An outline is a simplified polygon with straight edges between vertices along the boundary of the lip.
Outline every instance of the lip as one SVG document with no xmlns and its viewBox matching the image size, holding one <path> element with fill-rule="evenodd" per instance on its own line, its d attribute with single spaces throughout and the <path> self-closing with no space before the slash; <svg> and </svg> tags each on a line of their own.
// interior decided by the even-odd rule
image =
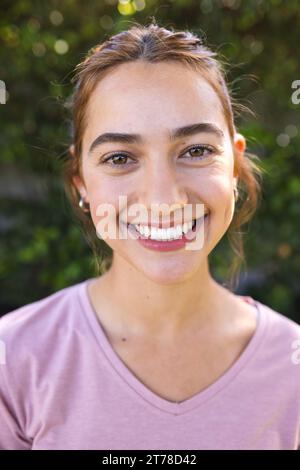
<svg viewBox="0 0 300 470">
<path fill-rule="evenodd" d="M 208 211 L 203 217 L 196 219 L 196 224 L 187 234 L 183 234 L 181 238 L 170 241 L 153 240 L 149 238 L 145 237 L 141 234 L 135 229 L 134 225 L 129 224 L 128 230 L 135 234 L 136 238 L 135 239 L 143 246 L 151 250 L 158 251 L 172 251 L 181 249 L 185 247 L 186 243 L 192 242 L 195 239 L 196 235 L 203 221 L 206 225 L 210 214 Z M 194 236 L 191 235 L 194 234 Z"/>
</svg>

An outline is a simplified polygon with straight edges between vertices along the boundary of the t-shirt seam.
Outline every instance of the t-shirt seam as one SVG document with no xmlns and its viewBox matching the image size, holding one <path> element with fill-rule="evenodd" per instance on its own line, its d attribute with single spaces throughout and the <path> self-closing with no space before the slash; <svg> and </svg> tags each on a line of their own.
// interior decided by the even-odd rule
<svg viewBox="0 0 300 470">
<path fill-rule="evenodd" d="M 25 423 L 20 417 L 20 413 L 18 413 L 16 406 L 15 408 L 16 399 L 14 398 L 7 401 L 7 397 L 12 396 L 10 388 L 7 379 L 7 375 L 3 372 L 1 364 L 0 369 L 0 375 L 2 379 L 3 398 L 4 398 L 6 403 L 5 405 L 11 407 L 11 411 L 9 411 L 10 415 L 12 410 L 12 417 L 15 421 L 18 428 L 20 434 L 20 438 L 22 435 L 22 440 L 26 442 L 30 447 L 32 439 L 28 437 L 28 436 L 25 430 L 26 428 L 26 416 L 25 419 Z M 15 385 L 12 389 L 15 390 Z M 12 380 L 14 381 L 14 377 Z"/>
</svg>

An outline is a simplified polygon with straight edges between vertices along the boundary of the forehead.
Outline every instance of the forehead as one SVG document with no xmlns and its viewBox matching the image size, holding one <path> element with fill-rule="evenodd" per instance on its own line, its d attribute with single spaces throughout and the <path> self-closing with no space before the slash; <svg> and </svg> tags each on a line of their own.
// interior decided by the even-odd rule
<svg viewBox="0 0 300 470">
<path fill-rule="evenodd" d="M 100 132 L 123 132 L 134 133 L 165 138 L 167 130 L 196 122 L 211 122 L 218 125 L 226 135 L 227 128 L 221 102 L 217 94 L 208 82 L 198 73 L 181 64 L 173 62 L 148 63 L 139 61 L 119 65 L 107 73 L 105 77 L 99 81 L 90 98 L 87 109 L 86 141 L 93 137 Z"/>
</svg>

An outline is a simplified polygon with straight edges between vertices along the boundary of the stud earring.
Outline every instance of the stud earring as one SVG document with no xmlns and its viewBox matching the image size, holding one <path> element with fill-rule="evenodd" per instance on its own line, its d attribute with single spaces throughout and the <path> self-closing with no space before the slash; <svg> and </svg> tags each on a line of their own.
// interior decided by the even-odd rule
<svg viewBox="0 0 300 470">
<path fill-rule="evenodd" d="M 234 191 L 235 203 L 238 199 L 239 195 L 238 190 L 236 186 L 234 186 Z"/>
<path fill-rule="evenodd" d="M 83 196 L 81 196 L 78 204 L 81 209 L 85 212 L 89 212 L 90 211 L 89 207 L 89 203 L 85 202 L 83 198 L 81 197 Z"/>
</svg>

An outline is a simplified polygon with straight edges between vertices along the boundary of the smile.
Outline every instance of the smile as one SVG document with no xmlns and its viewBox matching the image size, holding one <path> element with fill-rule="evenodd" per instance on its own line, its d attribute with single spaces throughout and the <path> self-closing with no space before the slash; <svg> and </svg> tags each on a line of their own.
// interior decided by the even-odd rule
<svg viewBox="0 0 300 470">
<path fill-rule="evenodd" d="M 128 224 L 128 228 L 134 229 L 143 239 L 149 239 L 157 241 L 169 241 L 181 239 L 184 235 L 191 231 L 195 229 L 197 221 L 207 218 L 208 213 L 203 217 L 198 218 L 200 219 L 195 219 L 187 223 L 177 225 L 174 227 L 165 228 L 163 229 L 155 227 L 144 225 L 136 225 Z"/>
</svg>

